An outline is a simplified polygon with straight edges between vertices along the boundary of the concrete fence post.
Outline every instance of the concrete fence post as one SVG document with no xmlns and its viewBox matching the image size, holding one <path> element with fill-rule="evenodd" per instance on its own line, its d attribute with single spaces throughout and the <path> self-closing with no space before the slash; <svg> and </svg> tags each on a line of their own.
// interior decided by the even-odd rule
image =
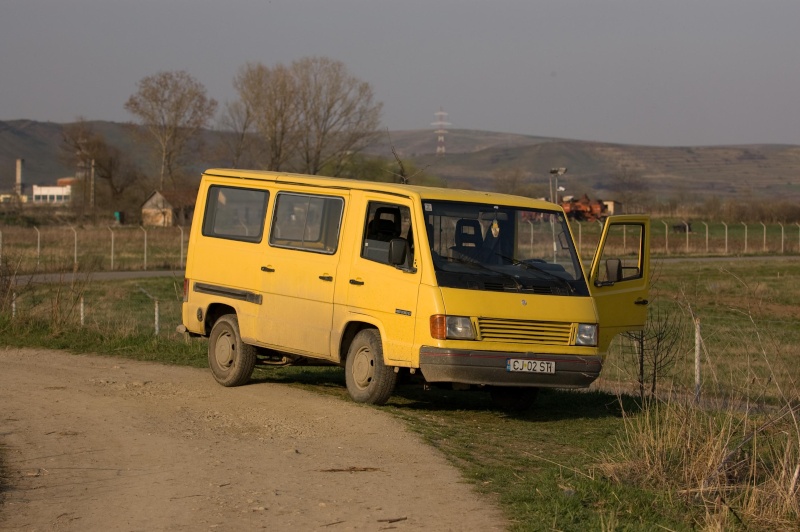
<svg viewBox="0 0 800 532">
<path fill-rule="evenodd" d="M 139 228 L 143 231 L 144 235 L 144 242 L 143 263 L 143 269 L 147 271 L 147 232 L 144 228 L 144 227 L 140 225 Z"/>
<path fill-rule="evenodd" d="M 41 241 L 40 231 L 38 227 L 34 226 L 34 230 L 36 231 L 37 235 L 37 270 L 41 262 L 40 261 Z"/>
<path fill-rule="evenodd" d="M 72 226 L 68 226 L 72 231 L 74 235 L 73 256 L 73 264 L 74 268 L 77 268 L 78 262 L 78 245 L 77 230 Z"/>
<path fill-rule="evenodd" d="M 111 234 L 111 243 L 110 264 L 110 270 L 114 272 L 114 243 L 115 237 L 113 229 L 109 226 L 107 226 L 107 227 Z"/>
<path fill-rule="evenodd" d="M 727 255 L 728 253 L 728 227 L 727 223 L 723 222 L 722 223 L 724 227 L 725 237 L 724 253 Z"/>
<path fill-rule="evenodd" d="M 701 222 L 705 227 L 705 250 L 706 254 L 709 254 L 709 227 L 707 223 L 705 222 Z"/>
<path fill-rule="evenodd" d="M 745 254 L 747 253 L 748 245 L 748 227 L 746 223 L 745 222 L 741 222 L 741 223 L 744 227 L 744 249 L 743 253 Z"/>
</svg>

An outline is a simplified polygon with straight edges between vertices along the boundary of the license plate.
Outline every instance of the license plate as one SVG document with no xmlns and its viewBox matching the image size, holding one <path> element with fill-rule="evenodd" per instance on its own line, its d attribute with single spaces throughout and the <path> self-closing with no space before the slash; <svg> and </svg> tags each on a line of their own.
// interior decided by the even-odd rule
<svg viewBox="0 0 800 532">
<path fill-rule="evenodd" d="M 555 374 L 555 362 L 553 361 L 532 360 L 526 359 L 507 359 L 507 371 L 512 372 L 525 372 L 551 374 Z"/>
</svg>

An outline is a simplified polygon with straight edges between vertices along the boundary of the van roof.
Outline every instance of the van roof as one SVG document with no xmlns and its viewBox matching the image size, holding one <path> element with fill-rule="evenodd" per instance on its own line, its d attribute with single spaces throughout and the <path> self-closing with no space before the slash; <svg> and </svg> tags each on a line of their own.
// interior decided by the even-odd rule
<svg viewBox="0 0 800 532">
<path fill-rule="evenodd" d="M 351 179 L 258 170 L 251 170 L 219 168 L 205 170 L 204 176 L 251 180 L 276 183 L 297 184 L 330 189 L 364 190 L 431 200 L 462 201 L 476 203 L 493 203 L 522 206 L 532 208 L 555 210 L 561 210 L 560 206 L 547 201 L 514 195 L 491 192 L 410 185 L 391 183 L 355 180 Z"/>
</svg>

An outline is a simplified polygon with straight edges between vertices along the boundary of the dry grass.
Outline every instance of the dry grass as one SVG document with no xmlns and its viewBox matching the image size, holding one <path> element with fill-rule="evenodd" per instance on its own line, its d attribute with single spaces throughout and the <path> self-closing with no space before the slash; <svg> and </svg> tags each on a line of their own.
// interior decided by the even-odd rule
<svg viewBox="0 0 800 532">
<path fill-rule="evenodd" d="M 617 482 L 632 483 L 660 491 L 667 491 L 705 508 L 705 517 L 701 525 L 703 529 L 718 530 L 740 527 L 751 530 L 791 530 L 800 525 L 800 499 L 798 495 L 798 476 L 800 472 L 800 425 L 798 419 L 800 404 L 797 399 L 769 412 L 740 407 L 741 403 L 730 402 L 731 406 L 722 410 L 702 408 L 680 397 L 674 396 L 666 400 L 651 400 L 640 413 L 625 413 L 625 429 L 598 467 L 601 472 Z"/>
</svg>

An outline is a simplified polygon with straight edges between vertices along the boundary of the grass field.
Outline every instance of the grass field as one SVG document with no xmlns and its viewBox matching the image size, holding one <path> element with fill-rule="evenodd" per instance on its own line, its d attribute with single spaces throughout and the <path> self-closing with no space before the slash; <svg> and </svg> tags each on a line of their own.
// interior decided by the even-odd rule
<svg viewBox="0 0 800 532">
<path fill-rule="evenodd" d="M 449 458 L 482 493 L 496 497 L 512 522 L 512 530 L 690 530 L 701 529 L 796 530 L 800 525 L 800 505 L 797 476 L 800 469 L 800 371 L 797 363 L 800 347 L 800 263 L 794 258 L 656 261 L 652 295 L 654 320 L 673 319 L 678 340 L 670 363 L 659 373 L 657 398 L 638 399 L 638 363 L 629 341 L 616 341 L 600 379 L 591 391 L 543 390 L 534 410 L 517 415 L 492 409 L 487 393 L 424 388 L 413 383 L 401 385 L 384 410 L 400 418 Z M 16 318 L 11 318 L 8 297 L 3 300 L 0 335 L 6 345 L 35 345 L 202 367 L 207 365 L 204 340 L 186 341 L 174 331 L 180 316 L 181 278 L 160 278 L 107 283 L 85 279 L 68 286 L 28 285 L 15 300 Z M 332 400 L 348 400 L 340 368 L 297 368 L 256 371 L 253 385 L 285 383 L 332 396 Z M 694 405 L 695 324 L 699 321 L 703 403 Z M 160 334 L 154 335 L 155 299 L 159 301 Z M 84 326 L 80 327 L 80 297 L 84 302 Z"/>
</svg>

